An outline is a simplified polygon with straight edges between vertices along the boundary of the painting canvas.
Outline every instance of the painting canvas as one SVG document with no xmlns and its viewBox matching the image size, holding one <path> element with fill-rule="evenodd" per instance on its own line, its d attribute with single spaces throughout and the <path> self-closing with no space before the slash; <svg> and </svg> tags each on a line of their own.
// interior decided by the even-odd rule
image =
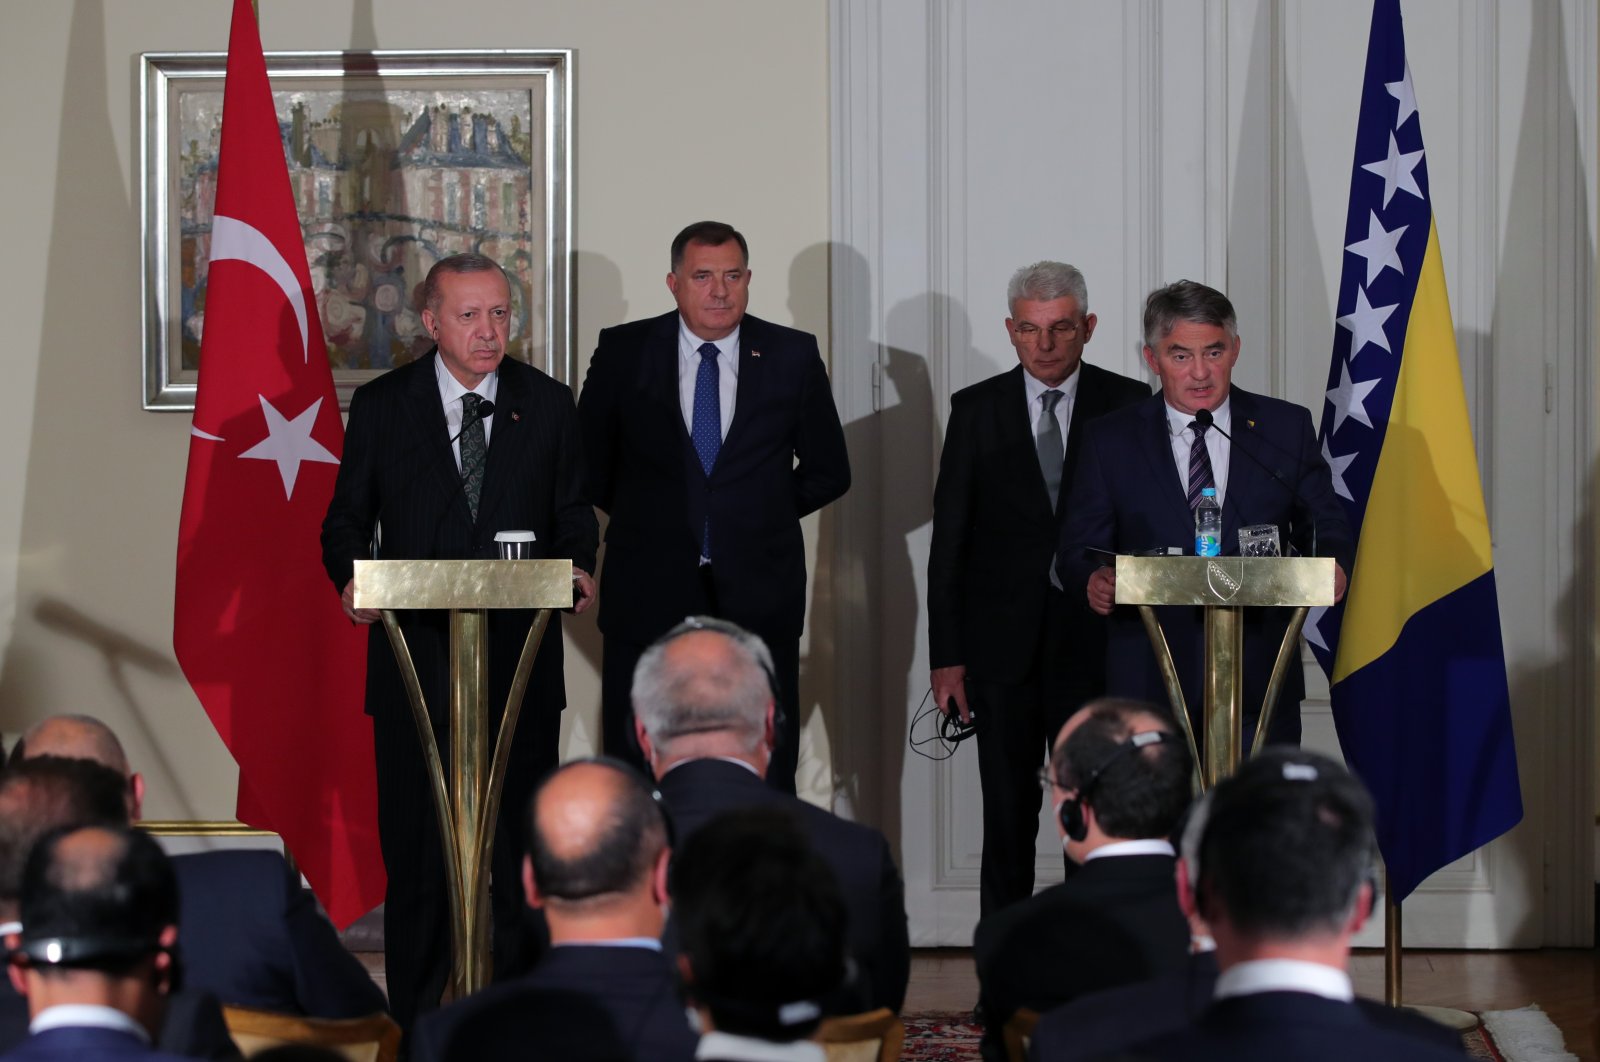
<svg viewBox="0 0 1600 1062">
<path fill-rule="evenodd" d="M 313 288 L 341 401 L 361 382 L 423 354 L 432 346 L 420 322 L 422 280 L 433 263 L 452 253 L 475 250 L 499 261 L 511 282 L 513 305 L 510 353 L 565 380 L 568 360 L 566 53 L 485 53 L 437 55 L 369 54 L 267 56 L 274 98 Z M 205 314 L 206 279 L 223 99 L 220 56 L 147 56 L 146 91 L 158 95 L 146 137 L 158 165 L 146 172 L 160 196 L 146 196 L 147 287 L 157 298 L 147 300 L 146 407 L 191 408 Z"/>
</svg>

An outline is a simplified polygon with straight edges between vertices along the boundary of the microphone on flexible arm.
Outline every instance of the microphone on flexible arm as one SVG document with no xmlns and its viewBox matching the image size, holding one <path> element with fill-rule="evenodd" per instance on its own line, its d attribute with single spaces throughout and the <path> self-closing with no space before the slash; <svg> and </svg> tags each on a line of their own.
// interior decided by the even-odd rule
<svg viewBox="0 0 1600 1062">
<path fill-rule="evenodd" d="M 1317 523 L 1315 513 L 1302 496 L 1297 488 L 1289 483 L 1279 472 L 1268 465 L 1246 447 L 1242 446 L 1215 421 L 1213 414 L 1209 409 L 1200 409 L 1194 412 L 1194 421 L 1200 428 L 1215 430 L 1230 442 L 1233 448 L 1240 450 L 1252 461 L 1288 492 L 1292 500 L 1301 504 L 1310 520 L 1312 533 L 1312 556 L 1317 556 Z"/>
</svg>

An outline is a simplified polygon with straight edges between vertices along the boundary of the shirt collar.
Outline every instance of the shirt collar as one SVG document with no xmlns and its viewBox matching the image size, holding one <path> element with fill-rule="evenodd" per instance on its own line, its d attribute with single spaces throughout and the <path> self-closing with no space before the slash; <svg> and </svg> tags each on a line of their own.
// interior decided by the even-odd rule
<svg viewBox="0 0 1600 1062">
<path fill-rule="evenodd" d="M 671 764 L 663 773 L 663 777 L 680 767 L 686 764 L 708 760 L 733 764 L 743 768 L 760 779 L 760 773 L 755 766 L 742 759 L 726 756 L 698 756 L 685 758 Z"/>
<path fill-rule="evenodd" d="M 1051 388 L 1036 378 L 1024 368 L 1023 375 L 1026 396 L 1031 407 L 1038 407 L 1040 398 L 1047 390 L 1053 389 L 1062 392 L 1064 402 L 1070 404 L 1074 402 L 1081 374 L 1081 361 L 1068 378 L 1056 387 Z"/>
<path fill-rule="evenodd" d="M 736 325 L 733 331 L 723 338 L 715 340 L 706 340 L 694 334 L 680 313 L 679 321 L 680 352 L 696 354 L 701 346 L 708 342 L 717 346 L 719 353 L 719 361 L 728 360 L 737 366 L 741 326 Z"/>
<path fill-rule="evenodd" d="M 1100 846 L 1085 854 L 1084 863 L 1098 858 L 1145 855 L 1162 855 L 1175 857 L 1175 850 L 1169 841 L 1159 839 L 1136 839 L 1111 842 Z"/>
<path fill-rule="evenodd" d="M 1167 416 L 1168 429 L 1171 435 L 1176 436 L 1184 433 L 1195 419 L 1194 414 L 1182 412 L 1164 402 L 1164 406 Z M 1232 435 L 1231 416 L 1231 392 L 1217 408 L 1212 411 L 1214 424 L 1221 427 L 1224 432 Z"/>
<path fill-rule="evenodd" d="M 805 1039 L 784 1043 L 774 1042 L 713 1030 L 702 1035 L 696 1050 L 696 1059 L 739 1059 L 748 1062 L 825 1062 L 827 1056 L 821 1045 Z"/>
<path fill-rule="evenodd" d="M 1262 959 L 1237 963 L 1221 973 L 1216 984 L 1214 995 L 1216 999 L 1278 991 L 1291 991 L 1307 993 L 1338 1001 L 1349 1002 L 1355 997 L 1347 972 L 1323 964 L 1291 959 Z"/>
<path fill-rule="evenodd" d="M 620 938 L 581 940 L 571 940 L 552 943 L 552 947 L 587 947 L 632 948 L 662 952 L 662 947 L 660 939 L 648 937 L 626 937 Z"/>
<path fill-rule="evenodd" d="M 130 1016 L 123 1012 L 107 1006 L 88 1004 L 61 1004 L 45 1009 L 32 1019 L 29 1026 L 30 1033 L 38 1033 L 53 1029 L 67 1027 L 89 1027 L 107 1029 L 128 1034 L 148 1045 L 151 1041 L 149 1033 Z"/>
<path fill-rule="evenodd" d="M 491 402 L 496 400 L 498 380 L 498 371 L 489 374 L 473 388 L 467 388 L 449 371 L 442 354 L 435 351 L 435 371 L 442 402 L 447 408 L 452 403 L 459 403 L 461 398 L 470 391 Z"/>
</svg>

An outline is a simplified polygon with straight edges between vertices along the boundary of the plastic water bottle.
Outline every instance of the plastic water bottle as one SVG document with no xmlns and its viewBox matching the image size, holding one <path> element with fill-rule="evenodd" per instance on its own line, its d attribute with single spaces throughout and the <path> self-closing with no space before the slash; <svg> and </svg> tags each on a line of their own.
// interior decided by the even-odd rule
<svg viewBox="0 0 1600 1062">
<path fill-rule="evenodd" d="M 1221 532 L 1221 511 L 1217 501 L 1215 488 L 1204 488 L 1195 512 L 1195 551 L 1197 556 L 1220 556 Z"/>
</svg>

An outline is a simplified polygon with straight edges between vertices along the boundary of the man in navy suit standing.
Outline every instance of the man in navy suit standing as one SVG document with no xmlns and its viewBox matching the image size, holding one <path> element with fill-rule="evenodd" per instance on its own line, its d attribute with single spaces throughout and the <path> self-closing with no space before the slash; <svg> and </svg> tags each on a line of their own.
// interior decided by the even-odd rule
<svg viewBox="0 0 1600 1062">
<path fill-rule="evenodd" d="M 590 500 L 609 516 L 600 625 L 605 637 L 602 671 L 602 735 L 605 752 L 646 769 L 632 733 L 630 695 L 635 663 L 648 645 L 687 615 L 710 615 L 730 620 L 760 635 L 772 651 L 785 722 L 767 781 L 793 793 L 799 731 L 798 648 L 806 604 L 806 568 L 800 519 L 842 495 L 851 482 L 844 436 L 814 336 L 746 315 L 750 277 L 747 240 L 728 224 L 706 221 L 689 225 L 673 240 L 667 286 L 678 304 L 675 312 L 602 330 L 579 401 Z"/>
<path fill-rule="evenodd" d="M 1069 594 L 1085 595 L 1092 610 L 1108 617 L 1107 694 L 1165 703 L 1167 697 L 1146 632 L 1135 608 L 1115 606 L 1115 573 L 1094 550 L 1130 553 L 1179 547 L 1193 553 L 1194 509 L 1204 488 L 1214 487 L 1222 509 L 1222 552 L 1236 554 L 1240 526 L 1276 524 L 1288 552 L 1335 557 L 1335 597 L 1342 597 L 1354 552 L 1350 528 L 1305 408 L 1230 385 L 1241 347 L 1234 307 L 1222 292 L 1185 279 L 1151 293 L 1144 312 L 1144 358 L 1163 386 L 1159 394 L 1089 425 L 1063 528 L 1058 568 Z M 1290 609 L 1249 609 L 1244 616 L 1244 743 L 1249 747 Z M 1157 608 L 1197 733 L 1203 670 L 1203 623 L 1199 607 Z M 1303 676 L 1296 666 L 1291 669 L 1267 735 L 1271 741 L 1299 744 Z"/>
</svg>

